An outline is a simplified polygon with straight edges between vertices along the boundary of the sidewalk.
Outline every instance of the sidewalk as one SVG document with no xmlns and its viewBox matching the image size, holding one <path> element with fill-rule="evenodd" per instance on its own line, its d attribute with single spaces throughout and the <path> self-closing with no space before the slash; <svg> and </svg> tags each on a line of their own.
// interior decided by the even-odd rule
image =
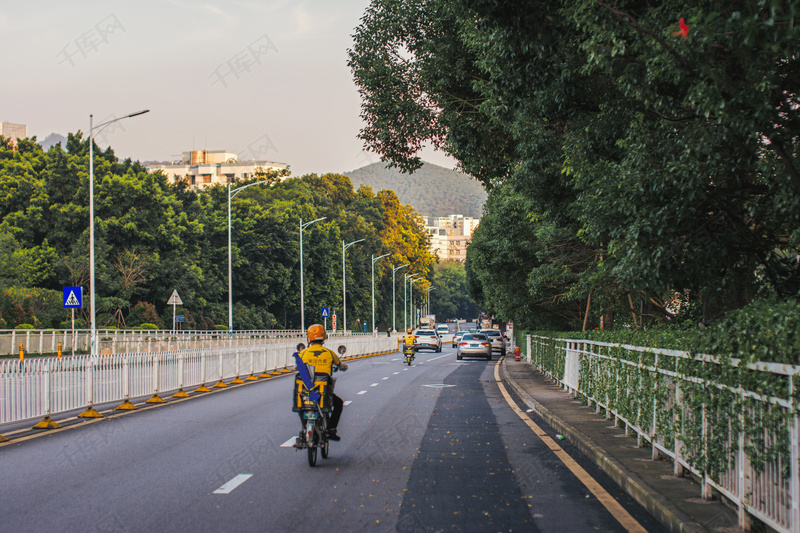
<svg viewBox="0 0 800 533">
<path fill-rule="evenodd" d="M 625 437 L 624 429 L 612 427 L 614 422 L 594 413 L 594 409 L 579 402 L 525 360 L 518 362 L 511 357 L 505 357 L 501 366 L 501 379 L 532 409 L 548 424 L 596 464 L 671 532 L 721 532 L 730 533 L 739 531 L 736 511 L 717 500 L 703 501 L 699 484 L 689 477 L 674 477 L 672 461 L 653 461 L 649 447 L 637 448 L 635 436 Z"/>
</svg>

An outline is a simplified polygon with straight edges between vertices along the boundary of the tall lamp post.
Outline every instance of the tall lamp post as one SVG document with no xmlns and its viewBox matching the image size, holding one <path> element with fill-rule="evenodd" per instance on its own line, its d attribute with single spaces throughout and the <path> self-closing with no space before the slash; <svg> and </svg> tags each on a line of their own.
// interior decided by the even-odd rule
<svg viewBox="0 0 800 533">
<path fill-rule="evenodd" d="M 372 260 L 371 265 L 371 290 L 372 312 L 372 321 L 371 328 L 374 333 L 375 327 L 375 302 L 374 279 L 374 266 L 376 262 L 380 259 L 391 254 L 387 253 L 377 257 L 374 257 L 374 254 L 371 255 Z"/>
<path fill-rule="evenodd" d="M 345 258 L 346 250 L 351 246 L 357 243 L 364 241 L 366 239 L 360 239 L 346 244 L 342 239 L 342 261 L 343 283 L 343 332 L 347 332 L 346 309 L 346 281 Z"/>
<path fill-rule="evenodd" d="M 233 314 L 233 305 L 232 270 L 232 250 L 231 227 L 231 200 L 237 193 L 249 187 L 265 183 L 268 180 L 264 180 L 241 186 L 235 189 L 231 189 L 232 182 L 228 181 L 228 270 L 229 292 L 229 316 L 228 333 L 230 337 L 233 332 L 232 316 Z"/>
<path fill-rule="evenodd" d="M 392 328 L 395 332 L 396 330 L 395 317 L 396 313 L 395 292 L 395 275 L 397 271 L 403 268 L 410 266 L 410 264 L 404 264 L 395 268 L 393 264 L 392 273 L 393 297 L 393 305 L 392 324 Z"/>
<path fill-rule="evenodd" d="M 114 122 L 148 113 L 150 110 L 142 110 L 120 117 L 107 121 L 96 126 L 93 125 L 93 115 L 90 113 L 89 144 L 90 151 L 89 158 L 89 167 L 90 172 L 89 181 L 89 197 L 90 239 L 90 298 L 91 332 L 91 356 L 97 355 L 97 336 L 96 317 L 95 294 L 95 256 L 94 233 L 94 182 L 93 159 L 93 141 L 95 134 Z"/>
<path fill-rule="evenodd" d="M 426 315 L 430 315 L 431 314 L 430 309 L 430 292 L 431 290 L 435 290 L 435 286 L 431 285 L 429 285 L 427 290 L 426 303 Z"/>
<path fill-rule="evenodd" d="M 301 292 L 300 296 L 301 308 L 301 331 L 305 333 L 304 318 L 304 294 L 303 263 L 303 230 L 307 227 L 314 223 L 325 219 L 327 217 L 320 217 L 320 218 L 307 222 L 304 224 L 300 218 L 300 230 L 300 286 Z"/>
<path fill-rule="evenodd" d="M 409 306 L 408 303 L 408 281 L 413 278 L 422 274 L 414 273 L 416 274 L 405 274 L 404 277 L 404 331 L 408 328 L 407 322 Z"/>
<path fill-rule="evenodd" d="M 409 294 L 411 307 L 412 323 L 416 317 L 416 314 L 415 309 L 413 306 L 413 285 L 415 281 L 423 281 L 421 280 L 425 278 L 416 278 L 410 280 L 410 285 Z"/>
</svg>

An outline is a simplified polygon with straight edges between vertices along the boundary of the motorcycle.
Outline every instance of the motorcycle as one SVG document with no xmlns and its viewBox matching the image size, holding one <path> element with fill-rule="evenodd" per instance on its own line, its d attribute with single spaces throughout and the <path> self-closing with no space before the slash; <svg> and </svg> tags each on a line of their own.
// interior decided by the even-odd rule
<svg viewBox="0 0 800 533">
<path fill-rule="evenodd" d="M 409 345 L 403 344 L 403 354 L 405 358 L 404 362 L 411 366 L 411 362 L 412 362 L 415 356 L 416 349 L 413 345 Z"/>
<path fill-rule="evenodd" d="M 309 466 L 316 466 L 318 451 L 324 459 L 328 457 L 329 451 L 328 425 L 330 413 L 332 409 L 332 389 L 336 379 L 327 375 L 315 376 L 314 370 L 303 362 L 298 354 L 306 347 L 300 342 L 294 355 L 299 375 L 295 381 L 295 388 L 293 410 L 299 412 L 303 421 L 303 428 L 295 446 L 300 449 L 307 449 Z M 340 355 L 346 354 L 346 346 L 339 346 L 337 350 Z M 334 366 L 332 371 L 337 372 L 340 367 Z M 346 365 L 342 365 L 341 370 L 346 370 Z"/>
</svg>

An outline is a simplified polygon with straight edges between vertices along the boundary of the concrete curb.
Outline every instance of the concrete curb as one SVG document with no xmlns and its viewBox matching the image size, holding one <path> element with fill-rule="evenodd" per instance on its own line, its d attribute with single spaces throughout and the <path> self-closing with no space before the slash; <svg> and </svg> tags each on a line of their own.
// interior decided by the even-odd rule
<svg viewBox="0 0 800 533">
<path fill-rule="evenodd" d="M 532 397 L 514 380 L 506 373 L 505 359 L 501 367 L 501 379 L 510 385 L 514 392 L 549 425 L 563 435 L 576 447 L 619 485 L 629 495 L 641 505 L 671 532 L 708 532 L 705 528 L 679 509 L 671 502 L 651 487 L 636 474 L 613 458 L 609 456 L 588 436 L 559 418 Z"/>
</svg>

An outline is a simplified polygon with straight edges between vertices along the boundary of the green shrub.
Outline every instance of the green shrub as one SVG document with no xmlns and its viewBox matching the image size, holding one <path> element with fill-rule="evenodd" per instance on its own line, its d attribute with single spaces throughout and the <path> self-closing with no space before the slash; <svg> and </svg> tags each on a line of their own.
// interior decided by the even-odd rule
<svg viewBox="0 0 800 533">
<path fill-rule="evenodd" d="M 153 330 L 157 330 L 158 328 L 156 324 L 148 323 L 144 323 L 139 326 L 139 329 Z"/>
<path fill-rule="evenodd" d="M 13 329 L 26 329 L 30 330 L 34 329 L 34 326 L 31 324 L 19 324 Z"/>
<path fill-rule="evenodd" d="M 226 330 L 229 328 L 225 325 L 219 325 L 219 324 L 215 326 L 217 330 Z"/>
</svg>

